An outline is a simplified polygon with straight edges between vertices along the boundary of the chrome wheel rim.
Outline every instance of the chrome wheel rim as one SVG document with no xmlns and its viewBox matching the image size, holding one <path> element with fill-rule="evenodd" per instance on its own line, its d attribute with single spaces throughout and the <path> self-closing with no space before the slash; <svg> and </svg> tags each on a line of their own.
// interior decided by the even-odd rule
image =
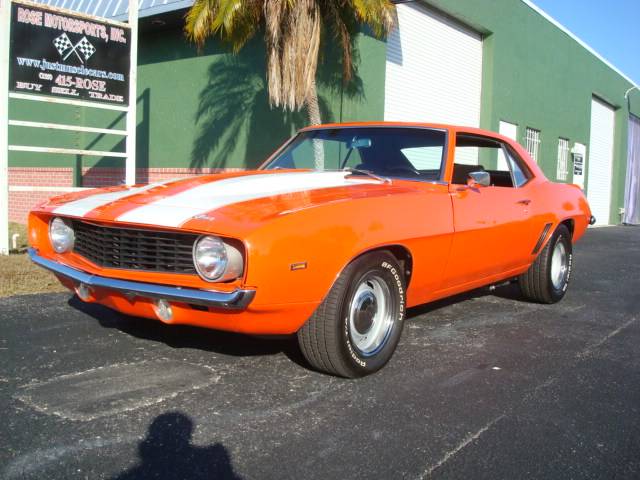
<svg viewBox="0 0 640 480">
<path fill-rule="evenodd" d="M 558 241 L 554 248 L 551 261 L 551 280 L 553 285 L 556 290 L 559 290 L 565 283 L 568 270 L 567 252 L 564 244 L 560 241 Z"/>
<path fill-rule="evenodd" d="M 361 355 L 366 356 L 374 355 L 384 346 L 393 326 L 393 310 L 390 289 L 384 280 L 379 276 L 371 274 L 365 277 L 357 287 L 349 306 L 349 316 L 348 320 L 349 332 L 353 345 Z"/>
</svg>

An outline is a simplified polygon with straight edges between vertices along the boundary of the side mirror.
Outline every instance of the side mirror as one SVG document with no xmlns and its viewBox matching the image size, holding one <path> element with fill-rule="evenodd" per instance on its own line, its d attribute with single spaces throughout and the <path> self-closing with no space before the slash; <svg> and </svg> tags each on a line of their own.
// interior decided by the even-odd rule
<svg viewBox="0 0 640 480">
<path fill-rule="evenodd" d="M 467 185 L 471 187 L 481 186 L 486 187 L 490 186 L 491 182 L 489 173 L 485 171 L 476 171 L 474 172 L 470 172 L 468 175 Z"/>
</svg>

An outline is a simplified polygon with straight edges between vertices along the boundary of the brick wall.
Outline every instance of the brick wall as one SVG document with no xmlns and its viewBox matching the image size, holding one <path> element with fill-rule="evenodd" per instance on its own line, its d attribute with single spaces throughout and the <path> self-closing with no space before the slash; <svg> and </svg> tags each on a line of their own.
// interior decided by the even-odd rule
<svg viewBox="0 0 640 480">
<path fill-rule="evenodd" d="M 10 191 L 9 194 L 9 220 L 20 223 L 26 223 L 28 211 L 39 203 L 53 196 L 61 194 L 61 192 L 53 190 L 45 191 L 45 187 L 70 187 L 73 183 L 73 170 L 70 168 L 41 168 L 11 167 L 8 174 Z M 11 187 L 37 187 L 37 191 L 12 191 Z"/>
<path fill-rule="evenodd" d="M 26 224 L 28 213 L 33 207 L 51 197 L 61 194 L 63 192 L 55 191 L 37 191 L 33 192 L 17 191 L 9 191 L 9 221 Z"/>
<path fill-rule="evenodd" d="M 242 169 L 199 168 L 149 168 L 149 169 L 136 169 L 136 183 L 144 184 L 177 178 L 182 178 L 194 175 L 218 173 L 225 171 L 242 170 Z M 92 187 L 90 188 L 117 185 L 124 183 L 125 173 L 124 168 L 106 168 L 99 167 L 95 168 L 83 168 L 83 187 Z"/>
<path fill-rule="evenodd" d="M 9 170 L 9 186 L 45 186 L 68 187 L 73 185 L 73 170 L 70 168 L 34 168 L 12 167 Z"/>
<path fill-rule="evenodd" d="M 11 222 L 26 223 L 29 211 L 37 204 L 51 197 L 63 194 L 62 187 L 73 187 L 73 170 L 69 168 L 36 168 L 10 167 L 9 172 L 9 217 Z M 136 169 L 136 182 L 143 184 L 201 174 L 219 173 L 223 171 L 236 170 L 240 169 L 198 168 L 152 168 L 148 169 Z M 118 185 L 123 184 L 125 175 L 124 168 L 84 168 L 82 176 L 82 186 L 91 188 Z M 27 187 L 35 187 L 32 191 L 28 191 Z M 58 187 L 51 190 L 46 190 L 47 187 Z"/>
</svg>

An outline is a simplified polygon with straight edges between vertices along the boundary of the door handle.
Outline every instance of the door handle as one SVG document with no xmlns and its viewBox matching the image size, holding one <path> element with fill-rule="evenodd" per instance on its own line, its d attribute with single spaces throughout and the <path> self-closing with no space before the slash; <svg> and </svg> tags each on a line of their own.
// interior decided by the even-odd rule
<svg viewBox="0 0 640 480">
<path fill-rule="evenodd" d="M 525 206 L 530 204 L 531 202 L 531 200 L 529 199 L 523 199 L 516 202 L 518 204 L 525 205 Z"/>
</svg>

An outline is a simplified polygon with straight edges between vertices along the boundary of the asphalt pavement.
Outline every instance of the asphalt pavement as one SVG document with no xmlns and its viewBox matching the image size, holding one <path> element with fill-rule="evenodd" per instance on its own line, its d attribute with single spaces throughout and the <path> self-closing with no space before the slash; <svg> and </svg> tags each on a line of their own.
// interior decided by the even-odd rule
<svg viewBox="0 0 640 480">
<path fill-rule="evenodd" d="M 0 300 L 0 479 L 217 479 L 484 478 L 640 478 L 640 227 L 592 228 L 576 246 L 572 282 L 564 300 L 553 306 L 523 302 L 515 285 L 478 291 L 411 310 L 396 354 L 388 366 L 375 375 L 359 380 L 343 380 L 308 370 L 293 341 L 259 339 L 187 327 L 169 327 L 158 322 L 123 316 L 100 306 L 83 304 L 69 294 L 18 296 Z"/>
</svg>

